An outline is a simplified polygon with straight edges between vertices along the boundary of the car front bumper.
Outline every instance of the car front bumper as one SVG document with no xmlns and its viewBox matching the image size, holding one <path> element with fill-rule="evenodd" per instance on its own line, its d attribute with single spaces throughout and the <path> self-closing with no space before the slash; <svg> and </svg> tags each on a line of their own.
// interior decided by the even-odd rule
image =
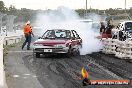
<svg viewBox="0 0 132 88">
<path fill-rule="evenodd" d="M 33 51 L 35 53 L 68 53 L 68 49 L 70 48 L 67 47 L 65 48 L 34 48 Z"/>
</svg>

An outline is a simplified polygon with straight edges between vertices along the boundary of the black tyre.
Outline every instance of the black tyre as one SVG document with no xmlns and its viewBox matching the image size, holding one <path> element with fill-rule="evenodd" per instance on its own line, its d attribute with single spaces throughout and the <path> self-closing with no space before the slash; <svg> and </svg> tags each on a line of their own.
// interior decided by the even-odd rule
<svg viewBox="0 0 132 88">
<path fill-rule="evenodd" d="M 70 46 L 67 54 L 67 57 L 71 57 L 73 55 L 73 51 L 72 50 Z"/>
<path fill-rule="evenodd" d="M 76 48 L 75 55 L 76 56 L 80 56 L 80 50 L 82 47 L 82 46 L 81 44 L 77 50 Z"/>
<path fill-rule="evenodd" d="M 75 53 L 75 56 L 80 56 L 80 52 L 78 48 Z"/>
<path fill-rule="evenodd" d="M 36 53 L 36 58 L 40 58 L 40 53 Z"/>
</svg>

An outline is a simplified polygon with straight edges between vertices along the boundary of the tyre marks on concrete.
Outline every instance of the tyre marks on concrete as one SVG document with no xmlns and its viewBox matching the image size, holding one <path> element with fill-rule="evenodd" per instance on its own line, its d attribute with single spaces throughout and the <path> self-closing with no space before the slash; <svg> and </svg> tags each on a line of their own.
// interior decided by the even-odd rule
<svg viewBox="0 0 132 88">
<path fill-rule="evenodd" d="M 107 69 L 111 71 L 117 75 L 123 78 L 124 79 L 128 79 L 132 80 L 132 71 L 131 67 L 132 69 L 132 64 L 127 62 L 124 60 L 119 59 L 111 57 L 109 57 L 103 54 L 97 53 L 89 55 L 90 56 L 93 58 L 94 58 L 95 62 L 98 63 Z"/>
<path fill-rule="evenodd" d="M 83 66 L 88 70 L 89 74 L 89 78 L 92 79 L 122 79 L 122 75 L 118 75 L 118 73 L 113 71 L 116 71 L 112 69 L 110 69 L 111 64 L 112 65 L 116 66 L 117 65 L 107 62 L 103 62 L 106 60 L 102 59 L 102 55 L 98 54 L 100 55 L 90 54 L 92 55 L 78 56 L 77 56 L 69 58 L 65 57 L 65 55 L 58 55 L 39 58 L 35 58 L 31 55 L 24 56 L 23 59 L 26 66 L 34 73 L 35 73 L 39 81 L 43 86 L 45 88 L 84 88 L 82 85 L 82 80 L 79 79 L 80 76 L 81 78 L 81 69 Z M 119 86 L 115 86 L 114 84 L 114 87 L 108 86 L 100 86 L 94 85 L 90 86 L 90 85 L 86 87 L 95 88 L 129 88 L 129 86 L 123 86 L 125 87 Z M 117 68 L 116 70 L 118 71 Z"/>
</svg>

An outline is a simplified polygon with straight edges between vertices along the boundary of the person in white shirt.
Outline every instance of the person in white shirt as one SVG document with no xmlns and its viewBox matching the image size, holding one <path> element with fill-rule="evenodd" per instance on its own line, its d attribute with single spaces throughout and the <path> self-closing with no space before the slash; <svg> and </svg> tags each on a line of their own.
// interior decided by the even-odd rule
<svg viewBox="0 0 132 88">
<path fill-rule="evenodd" d="M 113 39 L 117 39 L 118 32 L 119 30 L 117 29 L 119 28 L 113 25 L 112 28 L 112 32 L 111 30 L 112 36 Z"/>
</svg>

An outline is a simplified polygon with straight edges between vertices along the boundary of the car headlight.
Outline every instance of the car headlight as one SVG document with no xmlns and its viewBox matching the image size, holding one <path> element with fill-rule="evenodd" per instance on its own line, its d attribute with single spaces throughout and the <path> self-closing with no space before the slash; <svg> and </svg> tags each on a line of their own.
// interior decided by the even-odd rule
<svg viewBox="0 0 132 88">
<path fill-rule="evenodd" d="M 43 46 L 43 44 L 32 44 L 35 46 Z"/>
<path fill-rule="evenodd" d="M 64 44 L 56 44 L 58 45 L 54 45 L 54 47 L 61 48 L 62 48 L 67 46 Z"/>
</svg>

